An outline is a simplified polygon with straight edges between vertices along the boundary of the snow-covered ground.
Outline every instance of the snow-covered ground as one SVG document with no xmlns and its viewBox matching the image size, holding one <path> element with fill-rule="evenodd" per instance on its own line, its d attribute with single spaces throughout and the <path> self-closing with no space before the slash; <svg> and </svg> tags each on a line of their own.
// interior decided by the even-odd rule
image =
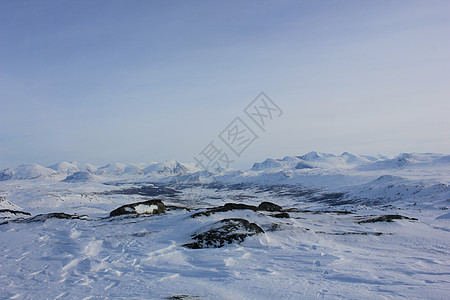
<svg viewBox="0 0 450 300">
<path fill-rule="evenodd" d="M 173 161 L 143 164 L 127 164 L 113 163 L 103 167 L 64 162 L 48 167 L 31 164 L 0 171 L 0 298 L 23 299 L 95 299 L 109 297 L 133 299 L 333 299 L 448 299 L 450 292 L 450 155 L 404 153 L 396 157 L 355 155 L 348 153 L 337 155 L 312 152 L 305 155 L 266 160 L 256 164 L 249 170 L 227 170 L 203 171 L 192 165 Z M 225 222 L 245 222 L 231 233 L 244 236 L 242 244 L 237 239 L 219 248 L 214 247 L 198 249 L 186 246 Z M 130 214 L 110 218 L 110 212 L 123 205 L 146 201 L 160 198 L 167 210 L 160 214 Z M 281 206 L 282 210 L 259 209 L 261 202 L 270 202 Z M 156 206 L 139 204 L 132 212 L 155 211 Z M 228 208 L 225 203 L 240 203 L 248 206 Z M 262 231 L 249 230 L 247 224 L 253 224 Z"/>
</svg>

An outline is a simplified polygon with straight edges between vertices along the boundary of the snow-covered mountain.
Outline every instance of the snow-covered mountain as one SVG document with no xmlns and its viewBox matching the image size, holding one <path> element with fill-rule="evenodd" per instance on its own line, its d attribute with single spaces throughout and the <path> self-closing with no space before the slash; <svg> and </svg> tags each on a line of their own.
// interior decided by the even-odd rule
<svg viewBox="0 0 450 300">
<path fill-rule="evenodd" d="M 62 162 L 46 167 L 41 166 L 37 164 L 25 164 L 14 168 L 10 168 L 0 171 L 0 181 L 9 180 L 23 180 L 46 179 L 62 180 L 76 173 L 90 174 L 98 176 L 90 178 L 113 178 L 120 177 L 129 178 L 151 176 L 172 176 L 196 172 L 200 170 L 192 164 L 186 164 L 178 162 L 174 160 L 163 162 L 139 163 L 141 164 L 130 163 L 126 164 L 122 163 L 111 163 L 101 167 L 97 167 L 91 164 L 83 164 L 76 162 Z"/>
<path fill-rule="evenodd" d="M 43 179 L 55 178 L 57 174 L 55 170 L 41 166 L 37 164 L 24 164 L 12 169 L 7 169 L 3 170 L 0 174 L 0 180 L 6 180 L 10 179 L 15 180 L 20 180 Z"/>
<path fill-rule="evenodd" d="M 89 172 L 91 173 L 95 172 L 98 168 L 90 164 L 82 164 L 78 162 L 67 162 L 63 161 L 48 167 L 49 168 L 54 170 L 60 174 L 63 174 L 70 175 L 76 172 L 83 171 Z"/>
<path fill-rule="evenodd" d="M 402 153 L 396 157 L 357 155 L 346 152 L 340 155 L 317 152 L 311 152 L 300 156 L 287 156 L 281 159 L 269 158 L 259 163 L 254 163 L 252 168 L 242 173 L 234 173 L 229 170 L 216 170 L 209 173 L 200 173 L 189 178 L 211 177 L 230 178 L 243 177 L 247 180 L 250 178 L 265 177 L 266 183 L 269 176 L 274 178 L 280 184 L 280 180 L 285 183 L 294 182 L 305 175 L 346 174 L 353 172 L 361 172 L 397 170 L 403 170 L 411 168 L 441 167 L 450 165 L 450 155 L 426 153 Z M 181 163 L 175 160 L 165 161 L 166 162 L 136 163 L 111 163 L 101 167 L 96 167 L 90 164 L 83 164 L 76 162 L 61 162 L 51 166 L 45 167 L 35 164 L 26 164 L 13 168 L 9 168 L 0 172 L 0 181 L 7 180 L 23 180 L 46 179 L 62 180 L 76 173 L 96 175 L 98 177 L 88 177 L 92 180 L 110 178 L 146 178 L 150 179 L 178 177 L 203 171 L 192 164 Z"/>
<path fill-rule="evenodd" d="M 450 155 L 429 153 L 403 153 L 398 156 L 394 158 L 390 159 L 381 160 L 370 164 L 365 165 L 361 165 L 357 168 L 360 170 L 382 170 L 397 169 L 411 167 L 423 167 L 439 165 L 444 164 L 450 164 Z"/>
<path fill-rule="evenodd" d="M 105 176 L 109 177 L 113 177 L 122 175 L 126 167 L 126 164 L 120 163 L 111 163 L 99 168 L 95 171 L 96 176 L 97 175 Z"/>
<path fill-rule="evenodd" d="M 175 160 L 171 160 L 165 162 L 155 163 L 148 166 L 143 170 L 145 175 L 153 174 L 168 175 L 179 175 L 189 173 L 200 170 L 197 168 L 190 164 L 187 164 L 181 163 Z"/>
<path fill-rule="evenodd" d="M 264 171 L 278 169 L 290 169 L 327 168 L 351 168 L 358 166 L 367 165 L 376 162 L 382 161 L 389 158 L 381 156 L 355 155 L 348 152 L 338 155 L 313 151 L 301 156 L 288 156 L 282 159 L 275 159 L 269 158 L 261 163 L 255 163 L 251 169 L 254 171 Z"/>
<path fill-rule="evenodd" d="M 78 182 L 76 183 L 83 182 L 88 182 L 95 181 L 97 176 L 90 172 L 84 171 L 79 171 L 67 176 L 66 178 L 61 181 L 66 182 L 73 183 Z"/>
</svg>

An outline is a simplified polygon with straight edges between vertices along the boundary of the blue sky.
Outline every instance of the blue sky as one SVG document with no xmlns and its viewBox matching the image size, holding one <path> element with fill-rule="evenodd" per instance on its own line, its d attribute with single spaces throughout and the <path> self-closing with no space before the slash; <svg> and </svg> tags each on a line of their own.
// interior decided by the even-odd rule
<svg viewBox="0 0 450 300">
<path fill-rule="evenodd" d="M 100 165 L 109 162 L 144 162 L 173 159 L 189 162 L 237 116 L 243 116 L 243 108 L 264 90 L 284 111 L 237 160 L 236 167 L 245 167 L 264 158 L 298 155 L 314 150 L 339 154 L 345 151 L 363 154 L 397 154 L 401 152 L 450 152 L 450 83 L 450 1 L 161 1 L 19 1 L 0 1 L 0 169 L 30 162 L 48 165 L 62 160 L 88 162 Z"/>
</svg>

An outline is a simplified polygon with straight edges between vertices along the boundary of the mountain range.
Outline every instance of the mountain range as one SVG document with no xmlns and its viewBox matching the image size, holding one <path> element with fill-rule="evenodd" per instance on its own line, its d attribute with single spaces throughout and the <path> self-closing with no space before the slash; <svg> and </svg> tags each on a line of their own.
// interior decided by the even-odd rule
<svg viewBox="0 0 450 300">
<path fill-rule="evenodd" d="M 280 173 L 285 177 L 291 177 L 297 175 L 303 175 L 324 174 L 324 172 L 365 171 L 401 170 L 409 168 L 432 166 L 450 166 L 450 155 L 431 153 L 403 153 L 395 157 L 379 155 L 375 156 L 363 155 L 357 155 L 346 152 L 340 155 L 312 151 L 302 156 L 287 156 L 281 159 L 268 158 L 262 162 L 256 162 L 249 170 L 239 171 L 232 169 L 228 169 L 205 171 L 190 163 L 183 163 L 173 160 L 162 162 L 138 163 L 110 163 L 104 166 L 98 167 L 88 163 L 84 164 L 77 162 L 62 162 L 46 167 L 36 164 L 23 164 L 13 168 L 8 168 L 0 171 L 0 181 L 9 180 L 53 179 L 67 182 L 76 181 L 100 180 L 110 178 L 149 178 L 153 179 L 187 175 L 191 178 L 204 178 L 225 176 L 232 177 L 244 174 L 248 176 L 256 176 L 266 174 Z"/>
</svg>

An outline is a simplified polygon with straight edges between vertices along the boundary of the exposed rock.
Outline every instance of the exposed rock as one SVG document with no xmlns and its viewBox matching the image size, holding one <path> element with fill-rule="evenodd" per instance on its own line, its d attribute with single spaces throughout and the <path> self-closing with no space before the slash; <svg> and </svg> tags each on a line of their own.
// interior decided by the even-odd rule
<svg viewBox="0 0 450 300">
<path fill-rule="evenodd" d="M 27 223 L 34 222 L 43 222 L 49 219 L 80 219 L 87 220 L 87 216 L 83 215 L 80 216 L 76 215 L 72 215 L 64 213 L 51 213 L 47 214 L 40 214 L 33 217 L 24 220 L 22 221 Z"/>
<path fill-rule="evenodd" d="M 313 214 L 336 214 L 340 215 L 353 214 L 353 212 L 344 210 L 342 211 L 335 210 L 331 211 L 323 210 L 319 210 L 321 211 L 312 211 Z"/>
<path fill-rule="evenodd" d="M 0 213 L 10 213 L 15 215 L 19 214 L 31 216 L 31 214 L 27 212 L 20 211 L 8 209 L 0 209 Z"/>
<path fill-rule="evenodd" d="M 3 209 L 0 209 L 0 219 L 5 220 L 14 221 L 18 221 L 23 220 L 24 217 L 31 216 L 31 214 L 27 212 L 7 208 L 5 209 L 1 208 Z M 9 222 L 7 221 L 5 222 L 0 223 L 0 225 L 6 224 Z"/>
<path fill-rule="evenodd" d="M 391 235 L 390 233 L 374 232 L 343 232 L 333 233 L 329 233 L 322 231 L 317 231 L 315 232 L 319 234 L 336 235 L 372 235 L 376 236 L 385 235 Z"/>
<path fill-rule="evenodd" d="M 198 212 L 190 216 L 194 218 L 201 216 L 208 216 L 214 213 L 221 212 L 225 212 L 233 210 L 248 210 L 257 211 L 258 207 L 250 205 L 243 204 L 237 203 L 227 203 L 223 206 L 221 206 L 207 209 L 206 211 Z"/>
<path fill-rule="evenodd" d="M 404 219 L 412 221 L 417 221 L 417 219 L 415 218 L 411 218 L 399 215 L 384 215 L 382 216 L 370 219 L 363 220 L 358 222 L 358 224 L 366 223 L 385 222 L 393 222 L 393 220 L 398 219 Z"/>
<path fill-rule="evenodd" d="M 165 299 L 172 300 L 184 300 L 197 299 L 197 300 L 201 299 L 200 297 L 196 296 L 189 295 L 183 294 L 181 295 L 175 295 L 167 298 Z"/>
<path fill-rule="evenodd" d="M 270 231 L 270 232 L 283 230 L 284 228 L 285 227 L 280 224 L 273 223 L 275 224 L 271 224 L 271 226 L 266 229 L 266 231 Z"/>
<path fill-rule="evenodd" d="M 257 209 L 257 207 L 252 205 L 243 204 L 239 203 L 226 203 L 223 207 L 223 208 L 225 211 L 232 210 L 244 210 L 246 209 L 256 211 Z"/>
<path fill-rule="evenodd" d="M 156 199 L 152 200 L 130 204 L 124 205 L 114 210 L 110 213 L 110 217 L 122 215 L 133 214 L 158 214 L 165 213 L 165 206 L 161 200 Z"/>
<path fill-rule="evenodd" d="M 282 207 L 273 203 L 269 202 L 263 202 L 258 206 L 258 210 L 267 211 L 281 211 L 282 209 Z"/>
<path fill-rule="evenodd" d="M 191 239 L 196 240 L 192 243 L 186 244 L 184 246 L 192 249 L 211 248 L 220 248 L 227 244 L 243 242 L 246 237 L 261 233 L 264 233 L 263 229 L 256 224 L 240 218 L 233 218 L 229 219 L 224 219 L 214 223 L 206 228 L 203 232 L 193 235 Z"/>
<path fill-rule="evenodd" d="M 214 213 L 221 212 L 225 212 L 233 210 L 241 210 L 264 211 L 268 211 L 272 212 L 277 211 L 281 211 L 282 207 L 273 203 L 269 202 L 263 202 L 257 207 L 253 205 L 249 205 L 240 203 L 226 203 L 225 205 L 217 207 L 210 208 L 204 211 L 195 213 L 191 217 L 195 218 L 201 216 L 208 216 Z"/>
<path fill-rule="evenodd" d="M 313 211 L 304 209 L 293 208 L 290 208 L 282 210 L 285 212 L 290 212 L 305 213 L 313 213 Z"/>
<path fill-rule="evenodd" d="M 281 212 L 276 214 L 270 215 L 271 217 L 280 218 L 290 218 L 290 215 L 286 212 Z"/>
<path fill-rule="evenodd" d="M 165 205 L 165 207 L 166 211 L 177 210 L 185 210 L 189 212 L 190 211 L 192 210 L 187 207 L 181 206 L 169 205 Z"/>
</svg>

